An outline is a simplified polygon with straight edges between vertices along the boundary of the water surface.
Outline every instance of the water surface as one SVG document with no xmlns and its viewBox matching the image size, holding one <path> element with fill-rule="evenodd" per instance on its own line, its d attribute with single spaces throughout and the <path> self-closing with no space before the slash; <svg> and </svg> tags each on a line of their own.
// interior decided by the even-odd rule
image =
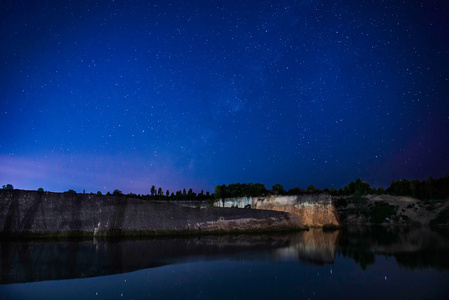
<svg viewBox="0 0 449 300">
<path fill-rule="evenodd" d="M 1 257 L 0 299 L 195 299 L 393 299 L 449 299 L 449 236 L 447 231 L 436 231 L 425 228 L 354 227 L 341 231 L 325 232 L 317 230 L 292 234 L 272 235 L 208 236 L 189 238 L 122 240 L 44 241 L 2 241 L 0 245 Z"/>
</svg>

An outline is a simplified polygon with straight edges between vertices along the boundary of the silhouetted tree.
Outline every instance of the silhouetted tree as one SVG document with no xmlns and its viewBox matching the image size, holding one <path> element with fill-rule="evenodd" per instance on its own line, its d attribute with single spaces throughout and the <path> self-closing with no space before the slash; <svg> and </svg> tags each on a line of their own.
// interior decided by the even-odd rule
<svg viewBox="0 0 449 300">
<path fill-rule="evenodd" d="M 159 187 L 158 191 L 158 195 L 160 198 L 163 194 L 162 189 L 163 188 Z"/>
<path fill-rule="evenodd" d="M 310 184 L 309 186 L 308 184 L 307 190 L 308 192 L 312 192 L 316 190 L 314 186 Z"/>
<path fill-rule="evenodd" d="M 272 191 L 274 194 L 283 195 L 285 194 L 285 191 L 282 185 L 280 184 L 276 184 L 272 186 Z"/>
<path fill-rule="evenodd" d="M 224 193 L 222 189 L 222 186 L 221 185 L 217 185 L 214 190 L 214 198 L 217 199 L 224 198 Z"/>
<path fill-rule="evenodd" d="M 113 192 L 113 196 L 122 196 L 123 195 L 122 191 L 121 191 L 117 189 L 116 188 Z"/>
<path fill-rule="evenodd" d="M 293 187 L 295 188 L 290 189 L 287 194 L 290 195 L 298 195 L 302 193 L 304 191 L 298 187 Z"/>
<path fill-rule="evenodd" d="M 155 196 L 156 190 L 155 186 L 153 184 L 150 191 L 151 192 L 151 196 Z"/>
</svg>

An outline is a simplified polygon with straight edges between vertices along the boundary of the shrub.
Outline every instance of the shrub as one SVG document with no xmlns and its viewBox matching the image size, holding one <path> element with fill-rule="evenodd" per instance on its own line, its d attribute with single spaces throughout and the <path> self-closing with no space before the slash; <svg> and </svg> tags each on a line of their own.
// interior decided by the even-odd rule
<svg viewBox="0 0 449 300">
<path fill-rule="evenodd" d="M 121 191 L 117 189 L 116 188 L 113 192 L 113 195 L 116 196 L 122 196 L 123 195 L 122 191 Z"/>
<path fill-rule="evenodd" d="M 375 202 L 375 205 L 370 209 L 369 213 L 370 219 L 372 223 L 382 223 L 384 222 L 386 218 L 388 218 L 392 215 L 396 214 L 397 209 L 398 207 L 387 203 L 382 201 L 378 202 Z"/>
<path fill-rule="evenodd" d="M 346 199 L 342 198 L 343 199 L 339 199 L 335 200 L 335 206 L 337 207 L 341 207 L 345 208 L 348 204 L 348 201 Z"/>
<path fill-rule="evenodd" d="M 436 218 L 432 219 L 429 223 L 429 225 L 433 226 L 436 225 L 441 225 L 448 224 L 449 222 L 449 207 L 447 207 L 447 208 L 441 211 Z"/>
</svg>

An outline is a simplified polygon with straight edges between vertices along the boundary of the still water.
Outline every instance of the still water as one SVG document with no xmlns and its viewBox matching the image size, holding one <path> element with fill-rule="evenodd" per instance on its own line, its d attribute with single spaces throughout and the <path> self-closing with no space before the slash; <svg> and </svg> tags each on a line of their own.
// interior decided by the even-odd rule
<svg viewBox="0 0 449 300">
<path fill-rule="evenodd" d="M 192 238 L 60 241 L 2 241 L 0 245 L 1 262 L 0 299 L 234 299 L 449 299 L 449 232 L 445 230 L 436 231 L 425 228 L 354 227 L 342 231 L 324 232 L 319 230 L 279 235 L 204 236 Z"/>
</svg>

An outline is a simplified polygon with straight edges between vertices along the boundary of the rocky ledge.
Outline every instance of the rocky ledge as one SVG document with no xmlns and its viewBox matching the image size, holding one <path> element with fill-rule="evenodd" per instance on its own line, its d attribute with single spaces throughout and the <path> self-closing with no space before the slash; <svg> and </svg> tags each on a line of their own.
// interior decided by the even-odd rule
<svg viewBox="0 0 449 300">
<path fill-rule="evenodd" d="M 299 217 L 304 225 L 308 227 L 320 227 L 324 228 L 337 227 L 341 225 L 337 211 L 333 203 L 332 198 L 329 194 L 323 193 L 310 193 L 312 194 L 296 195 L 290 196 L 270 195 L 258 197 L 250 197 L 226 198 L 215 201 L 214 206 L 221 207 L 237 207 L 241 208 L 246 207 L 250 207 L 253 209 L 257 209 L 279 211 L 283 211 Z"/>
</svg>

